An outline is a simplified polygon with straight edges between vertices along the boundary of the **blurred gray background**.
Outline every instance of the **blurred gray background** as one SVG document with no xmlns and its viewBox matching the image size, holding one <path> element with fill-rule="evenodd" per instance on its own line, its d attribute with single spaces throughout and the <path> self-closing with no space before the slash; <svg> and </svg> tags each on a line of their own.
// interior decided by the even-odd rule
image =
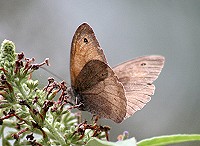
<svg viewBox="0 0 200 146">
<path fill-rule="evenodd" d="M 111 139 L 116 142 L 116 137 L 124 131 L 128 130 L 131 137 L 135 137 L 138 141 L 147 138 L 155 136 L 173 134 L 179 134 L 200 133 L 200 60 L 200 0 L 128 0 L 124 1 L 110 0 L 93 1 L 85 0 L 61 0 L 57 1 L 51 0 L 47 1 L 19 0 L 21 1 L 11 0 L 0 1 L 0 41 L 7 39 L 11 40 L 15 43 L 18 52 L 23 51 L 27 57 L 35 57 L 37 62 L 43 61 L 46 57 L 50 58 L 51 65 L 48 69 L 60 76 L 70 84 L 69 66 L 70 48 L 73 35 L 77 27 L 83 22 L 87 22 L 92 26 L 110 65 L 114 66 L 122 62 L 139 56 L 155 54 L 159 54 L 165 56 L 166 62 L 163 70 L 155 83 L 157 88 L 155 94 L 152 98 L 151 102 L 146 105 L 144 109 L 138 112 L 133 116 L 120 124 L 116 124 L 110 120 L 100 120 L 102 124 L 110 125 L 112 127 L 111 134 Z M 47 77 L 53 76 L 41 70 L 36 73 L 41 81 L 42 86 L 46 84 Z M 200 143 L 188 143 L 184 145 L 199 145 Z M 83 118 L 90 119 L 92 116 Z"/>
</svg>

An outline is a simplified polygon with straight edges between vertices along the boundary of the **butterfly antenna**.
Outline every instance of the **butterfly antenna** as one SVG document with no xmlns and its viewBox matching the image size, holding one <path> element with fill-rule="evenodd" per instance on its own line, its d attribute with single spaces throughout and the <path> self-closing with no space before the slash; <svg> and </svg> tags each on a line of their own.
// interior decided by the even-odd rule
<svg viewBox="0 0 200 146">
<path fill-rule="evenodd" d="M 54 73 L 48 69 L 44 67 L 39 67 L 41 68 L 49 73 L 57 78 L 61 81 L 63 81 L 63 78 Z"/>
</svg>

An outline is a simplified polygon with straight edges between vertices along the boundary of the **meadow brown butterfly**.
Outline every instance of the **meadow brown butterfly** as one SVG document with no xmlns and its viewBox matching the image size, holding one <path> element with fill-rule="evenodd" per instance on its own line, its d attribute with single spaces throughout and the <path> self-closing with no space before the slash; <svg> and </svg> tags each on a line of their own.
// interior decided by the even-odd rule
<svg viewBox="0 0 200 146">
<path fill-rule="evenodd" d="M 162 69 L 164 64 L 164 56 L 149 56 L 141 57 L 128 61 L 113 68 L 113 69 L 109 67 L 102 49 L 101 49 L 99 44 L 91 27 L 86 23 L 84 23 L 78 27 L 74 35 L 71 46 L 70 66 L 71 84 L 73 94 L 77 100 L 77 104 L 81 103 L 80 110 L 88 111 L 94 114 L 104 118 L 110 119 L 117 123 L 121 122 L 132 115 L 137 111 L 143 108 L 146 103 L 150 101 L 150 96 L 153 95 L 155 88 L 153 84 L 152 84 L 154 80 L 156 80 Z"/>
</svg>

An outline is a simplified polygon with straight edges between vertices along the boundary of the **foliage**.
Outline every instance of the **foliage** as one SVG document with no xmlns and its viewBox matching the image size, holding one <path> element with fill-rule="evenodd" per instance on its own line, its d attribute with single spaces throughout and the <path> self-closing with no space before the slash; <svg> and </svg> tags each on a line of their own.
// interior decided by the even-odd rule
<svg viewBox="0 0 200 146">
<path fill-rule="evenodd" d="M 170 135 L 155 137 L 143 140 L 137 143 L 138 146 L 160 146 L 172 144 L 184 142 L 199 141 L 200 141 L 200 135 L 198 134 L 178 134 L 176 135 Z"/>
</svg>

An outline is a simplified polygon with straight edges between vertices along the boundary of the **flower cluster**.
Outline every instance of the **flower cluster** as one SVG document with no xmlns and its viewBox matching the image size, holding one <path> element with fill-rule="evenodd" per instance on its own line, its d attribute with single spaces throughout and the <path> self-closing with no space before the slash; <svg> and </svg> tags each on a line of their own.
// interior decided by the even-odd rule
<svg viewBox="0 0 200 146">
<path fill-rule="evenodd" d="M 70 98 L 69 89 L 64 81 L 62 82 L 57 82 L 52 78 L 48 78 L 48 83 L 42 90 L 38 86 L 40 81 L 32 79 L 32 73 L 36 70 L 45 65 L 49 65 L 47 58 L 41 64 L 35 64 L 35 58 L 26 58 L 23 52 L 21 53 L 15 53 L 15 47 L 14 43 L 8 40 L 4 40 L 1 46 L 0 55 L 0 132 L 0 137 L 2 140 L 2 145 L 11 145 L 12 142 L 15 145 L 64 145 L 82 145 L 88 142 L 89 139 L 93 136 L 103 138 L 108 137 L 108 132 L 110 128 L 107 126 L 101 126 L 94 122 L 93 124 L 89 124 L 85 121 L 81 123 L 78 121 L 79 117 L 79 113 L 73 113 L 69 110 L 75 107 L 70 105 Z"/>
</svg>

